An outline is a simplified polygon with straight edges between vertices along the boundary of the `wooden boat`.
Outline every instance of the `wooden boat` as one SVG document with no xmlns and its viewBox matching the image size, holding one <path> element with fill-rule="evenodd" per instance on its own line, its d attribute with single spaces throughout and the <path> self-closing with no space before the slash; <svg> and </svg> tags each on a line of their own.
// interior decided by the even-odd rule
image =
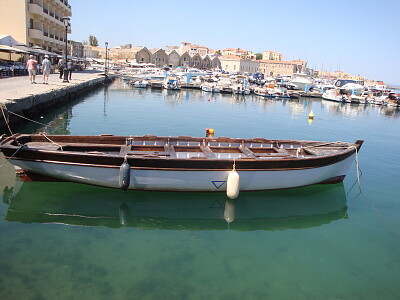
<svg viewBox="0 0 400 300">
<path fill-rule="evenodd" d="M 43 134 L 16 134 L 4 139 L 0 144 L 0 148 L 11 163 L 31 174 L 39 174 L 62 180 L 115 188 L 142 190 L 173 191 L 227 191 L 229 198 L 235 198 L 239 191 L 271 190 L 293 188 L 321 183 L 337 183 L 343 180 L 363 142 L 359 139 L 355 143 L 339 142 L 325 142 L 290 140 L 272 140 L 260 138 L 248 139 L 226 138 L 227 137 L 207 138 L 181 136 L 177 137 L 137 136 L 115 136 L 111 135 L 89 136 L 47 136 Z"/>
</svg>

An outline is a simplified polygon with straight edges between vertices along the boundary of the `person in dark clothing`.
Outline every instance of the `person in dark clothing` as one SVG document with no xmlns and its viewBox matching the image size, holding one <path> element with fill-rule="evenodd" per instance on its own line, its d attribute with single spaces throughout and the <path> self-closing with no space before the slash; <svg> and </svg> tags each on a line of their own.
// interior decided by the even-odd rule
<svg viewBox="0 0 400 300">
<path fill-rule="evenodd" d="M 58 65 L 59 71 L 60 73 L 59 78 L 62 79 L 64 71 L 64 64 L 63 59 L 61 59 L 58 61 Z"/>
</svg>

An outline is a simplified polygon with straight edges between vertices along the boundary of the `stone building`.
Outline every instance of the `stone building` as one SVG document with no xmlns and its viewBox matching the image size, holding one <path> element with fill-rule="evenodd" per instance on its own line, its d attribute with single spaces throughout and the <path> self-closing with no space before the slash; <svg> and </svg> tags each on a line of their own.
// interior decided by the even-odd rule
<svg viewBox="0 0 400 300">
<path fill-rule="evenodd" d="M 69 48 L 69 55 L 76 57 L 80 57 L 80 58 L 84 57 L 84 48 L 82 43 L 81 42 L 69 41 L 68 40 Z"/>
<path fill-rule="evenodd" d="M 100 54 L 99 47 L 94 47 L 87 45 L 83 45 L 83 57 L 90 58 L 100 58 Z M 104 52 L 105 54 L 105 51 Z"/>
<path fill-rule="evenodd" d="M 136 60 L 137 63 L 151 63 L 152 61 L 152 54 L 146 47 L 139 46 L 126 49 L 121 49 L 111 48 L 109 53 L 110 57 L 110 59 L 115 60 L 125 60 L 129 61 Z"/>
<path fill-rule="evenodd" d="M 180 66 L 180 56 L 176 50 L 171 50 L 173 51 L 168 52 L 168 66 L 175 68 L 176 67 Z"/>
<path fill-rule="evenodd" d="M 191 56 L 187 53 L 189 52 L 184 52 L 186 53 L 183 53 L 180 57 L 179 65 L 181 66 L 185 66 L 190 67 L 192 66 L 191 61 Z"/>
<path fill-rule="evenodd" d="M 207 55 L 203 56 L 202 57 L 202 63 L 200 69 L 207 70 L 212 68 L 212 63 L 211 58 Z"/>
<path fill-rule="evenodd" d="M 298 60 L 289 61 L 269 60 L 260 60 L 260 72 L 267 76 L 291 76 L 295 73 L 302 73 L 306 71 L 306 62 Z"/>
<path fill-rule="evenodd" d="M 243 59 L 248 59 L 252 60 L 256 59 L 256 55 L 253 52 L 238 48 L 227 48 L 223 50 L 222 49 L 221 54 L 224 56 L 234 55 L 239 57 Z"/>
<path fill-rule="evenodd" d="M 151 61 L 157 68 L 161 68 L 167 65 L 169 65 L 168 59 L 168 55 L 166 53 L 162 48 L 157 48 L 159 49 L 152 49 L 148 50 L 152 53 Z"/>
<path fill-rule="evenodd" d="M 259 61 L 246 59 L 242 59 L 241 57 L 233 55 L 227 55 L 219 57 L 219 59 L 221 63 L 221 67 L 224 71 L 233 72 L 246 73 L 244 72 L 255 73 L 259 72 L 259 68 L 260 64 Z"/>
<path fill-rule="evenodd" d="M 283 55 L 280 53 L 273 51 L 263 51 L 262 55 L 263 55 L 262 59 L 265 60 L 276 60 L 281 61 L 283 59 Z"/>
<path fill-rule="evenodd" d="M 202 55 L 206 55 L 210 52 L 209 48 L 205 47 L 206 46 L 194 45 L 193 44 L 186 42 L 182 42 L 179 48 L 178 54 L 182 55 L 187 52 L 188 52 L 189 55 L 192 56 L 196 54 Z"/>
</svg>

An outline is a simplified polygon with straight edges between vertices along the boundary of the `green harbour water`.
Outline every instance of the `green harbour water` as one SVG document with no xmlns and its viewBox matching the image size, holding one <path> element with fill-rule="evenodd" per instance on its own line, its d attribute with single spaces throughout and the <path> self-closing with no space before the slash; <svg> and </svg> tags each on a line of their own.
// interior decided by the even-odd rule
<svg viewBox="0 0 400 300">
<path fill-rule="evenodd" d="M 215 129 L 215 136 L 355 142 L 358 138 L 365 141 L 359 153 L 359 164 L 361 171 L 361 194 L 357 182 L 355 163 L 342 184 L 311 186 L 292 190 L 241 193 L 238 199 L 229 201 L 224 193 L 173 193 L 124 191 L 64 182 L 23 182 L 16 178 L 12 165 L 6 163 L 0 170 L 0 258 L 0 299 L 347 299 L 400 299 L 400 206 L 399 193 L 400 157 L 400 109 L 376 106 L 340 104 L 317 99 L 281 100 L 266 100 L 254 95 L 245 96 L 208 94 L 197 90 L 167 91 L 132 88 L 120 80 L 78 98 L 72 103 L 43 114 L 35 120 L 50 124 L 45 129 L 34 123 L 12 128 L 16 132 L 32 133 L 45 130 L 49 134 L 93 135 L 102 134 L 129 135 L 204 136 L 206 127 Z M 308 115 L 313 109 L 315 120 L 309 125 Z M 0 166 L 5 158 L 0 155 Z"/>
</svg>

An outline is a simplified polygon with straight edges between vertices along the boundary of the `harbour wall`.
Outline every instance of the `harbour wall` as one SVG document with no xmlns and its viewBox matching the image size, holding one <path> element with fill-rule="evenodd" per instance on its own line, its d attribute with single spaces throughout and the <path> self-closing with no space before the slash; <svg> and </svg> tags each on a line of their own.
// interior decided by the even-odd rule
<svg viewBox="0 0 400 300">
<path fill-rule="evenodd" d="M 118 76 L 114 75 L 109 75 L 108 77 L 102 76 L 90 79 L 80 83 L 63 87 L 40 93 L 33 94 L 19 98 L 0 102 L 0 134 L 11 134 L 7 128 L 7 122 L 12 129 L 12 125 L 19 124 L 30 121 L 21 117 L 31 118 L 36 116 L 51 108 L 67 103 L 75 99 L 76 97 L 86 93 L 106 84 L 110 83 Z M 5 115 L 7 121 L 3 119 Z"/>
</svg>

